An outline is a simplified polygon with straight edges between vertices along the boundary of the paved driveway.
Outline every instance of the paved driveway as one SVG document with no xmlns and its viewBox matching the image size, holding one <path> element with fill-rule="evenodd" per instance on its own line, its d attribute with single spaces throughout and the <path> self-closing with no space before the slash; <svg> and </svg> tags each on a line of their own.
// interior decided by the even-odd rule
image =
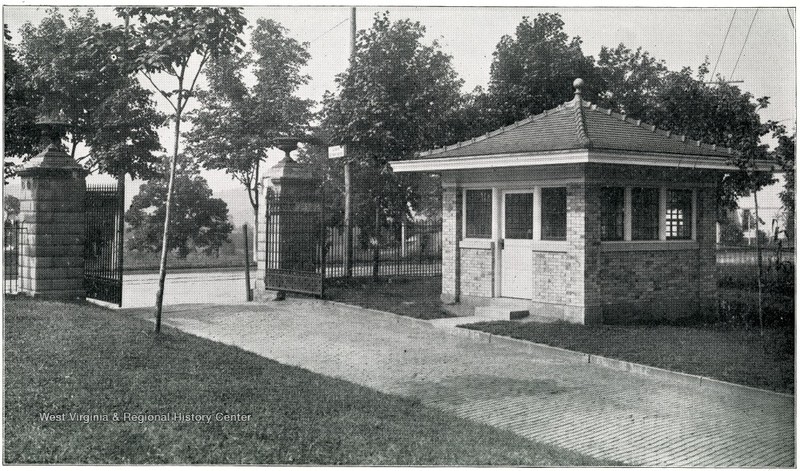
<svg viewBox="0 0 800 471">
<path fill-rule="evenodd" d="M 238 304 L 246 302 L 245 275 L 243 269 L 214 269 L 191 271 L 172 270 L 167 272 L 164 301 L 165 305 L 173 305 L 185 303 L 201 303 Z M 123 275 L 123 308 L 146 307 L 154 307 L 158 286 L 158 273 L 144 273 L 130 272 Z"/>
<path fill-rule="evenodd" d="M 463 417 L 507 429 L 525 437 L 633 465 L 650 466 L 679 466 L 794 467 L 794 399 L 779 395 L 700 388 L 564 360 L 531 355 L 513 347 L 451 336 L 442 330 L 398 323 L 394 318 L 312 300 L 288 300 L 282 303 L 251 304 L 242 306 L 173 306 L 168 309 L 164 322 L 186 332 L 236 346 L 284 363 L 358 383 L 384 392 L 419 398 L 424 404 L 452 412 Z"/>
</svg>

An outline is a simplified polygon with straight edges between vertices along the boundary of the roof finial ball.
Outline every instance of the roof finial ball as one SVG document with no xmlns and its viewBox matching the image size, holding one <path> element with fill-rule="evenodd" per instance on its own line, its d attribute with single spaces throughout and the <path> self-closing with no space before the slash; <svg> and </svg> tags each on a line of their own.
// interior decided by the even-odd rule
<svg viewBox="0 0 800 471">
<path fill-rule="evenodd" d="M 575 96 L 577 97 L 581 96 L 581 89 L 584 85 L 584 80 L 581 78 L 576 78 L 573 82 L 573 86 L 575 89 Z"/>
</svg>

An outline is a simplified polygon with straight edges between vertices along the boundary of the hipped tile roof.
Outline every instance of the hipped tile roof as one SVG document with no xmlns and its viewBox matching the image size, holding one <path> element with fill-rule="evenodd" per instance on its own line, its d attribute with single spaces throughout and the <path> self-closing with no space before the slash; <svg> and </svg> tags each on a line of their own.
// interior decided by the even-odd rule
<svg viewBox="0 0 800 471">
<path fill-rule="evenodd" d="M 440 158 L 525 153 L 587 149 L 649 153 L 677 154 L 701 156 L 729 157 L 734 151 L 727 147 L 719 147 L 690 139 L 670 132 L 597 106 L 582 99 L 577 93 L 574 99 L 555 108 L 527 118 L 476 138 L 441 148 L 419 153 L 418 158 Z"/>
</svg>

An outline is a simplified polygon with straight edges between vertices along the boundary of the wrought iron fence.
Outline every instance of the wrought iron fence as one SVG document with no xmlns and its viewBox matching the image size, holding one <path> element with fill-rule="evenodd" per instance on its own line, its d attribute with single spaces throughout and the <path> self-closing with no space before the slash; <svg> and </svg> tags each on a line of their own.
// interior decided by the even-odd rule
<svg viewBox="0 0 800 471">
<path fill-rule="evenodd" d="M 382 277 L 433 276 L 441 274 L 441 258 L 442 230 L 441 221 L 421 220 L 417 221 L 394 222 L 388 221 L 381 225 L 377 235 L 374 230 L 370 232 L 358 227 L 353 227 L 352 246 L 353 261 L 352 272 L 353 277 Z M 341 278 L 347 275 L 345 256 L 345 229 L 342 224 L 326 227 L 326 278 Z"/>
<path fill-rule="evenodd" d="M 757 266 L 757 251 L 755 246 L 723 246 L 719 245 L 716 250 L 717 264 L 718 268 L 723 271 L 738 270 L 743 270 L 750 271 Z M 762 248 L 762 263 L 764 267 L 773 266 L 780 263 L 795 263 L 795 247 L 782 247 L 768 246 Z"/>
<path fill-rule="evenodd" d="M 5 221 L 3 242 L 4 246 L 4 294 L 16 294 L 20 291 L 21 265 L 20 267 L 21 250 L 23 235 L 26 232 L 22 222 L 18 221 Z"/>
<path fill-rule="evenodd" d="M 121 226 L 124 215 L 120 208 L 119 202 L 120 194 L 117 185 L 93 185 L 88 187 L 85 195 L 86 213 L 85 225 L 84 276 L 84 281 L 87 297 L 121 305 L 122 297 L 123 268 L 121 255 L 122 251 L 123 237 L 122 231 L 118 230 Z"/>
<path fill-rule="evenodd" d="M 717 246 L 716 261 L 718 277 L 721 286 L 751 287 L 757 283 L 758 267 L 757 251 L 755 246 Z M 796 261 L 795 247 L 787 247 L 767 246 L 762 249 L 762 281 L 774 283 L 783 281 L 789 273 L 793 274 Z"/>
</svg>

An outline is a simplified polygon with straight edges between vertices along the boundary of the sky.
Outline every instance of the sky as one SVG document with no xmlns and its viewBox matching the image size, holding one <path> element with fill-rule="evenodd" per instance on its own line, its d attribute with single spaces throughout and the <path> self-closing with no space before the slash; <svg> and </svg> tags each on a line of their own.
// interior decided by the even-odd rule
<svg viewBox="0 0 800 471">
<path fill-rule="evenodd" d="M 622 43 L 633 49 L 640 47 L 656 58 L 664 60 L 669 69 L 676 70 L 689 66 L 694 72 L 707 56 L 713 69 L 727 79 L 744 81 L 737 86 L 757 97 L 770 96 L 770 106 L 761 112 L 762 118 L 780 121 L 790 129 L 796 128 L 796 34 L 793 24 L 796 20 L 795 7 L 753 8 L 743 4 L 737 8 L 706 7 L 698 8 L 586 7 L 565 7 L 379 6 L 357 5 L 357 29 L 369 28 L 375 14 L 388 11 L 392 20 L 409 18 L 426 26 L 425 42 L 438 41 L 443 51 L 452 56 L 452 66 L 464 81 L 463 92 L 488 84 L 493 51 L 504 34 L 512 35 L 523 16 L 533 17 L 542 12 L 561 13 L 566 34 L 582 38 L 584 54 L 597 57 L 602 46 L 612 47 Z M 335 76 L 346 68 L 349 54 L 350 6 L 245 6 L 243 12 L 249 23 L 246 39 L 258 18 L 272 18 L 288 29 L 289 36 L 307 44 L 311 59 L 304 72 L 312 77 L 310 82 L 299 90 L 298 95 L 320 102 L 326 90 L 335 91 Z M 228 203 L 234 224 L 246 222 L 250 211 L 244 188 L 222 172 L 203 172 L 216 196 L 222 197 Z M 27 21 L 38 23 L 45 14 L 45 6 L 5 4 L 3 8 L 3 19 L 12 33 L 12 43 L 17 41 L 19 27 Z M 94 7 L 101 22 L 119 22 L 111 7 Z M 776 196 L 779 190 L 767 190 L 762 198 L 764 206 L 779 206 Z M 171 129 L 165 128 L 160 131 L 162 147 L 172 149 Z M 280 151 L 275 151 L 267 162 L 267 167 L 280 158 Z M 165 113 L 171 109 L 159 96 L 159 106 Z M 93 180 L 108 181 L 103 177 L 89 177 Z M 136 189 L 141 182 L 133 182 Z"/>
</svg>

